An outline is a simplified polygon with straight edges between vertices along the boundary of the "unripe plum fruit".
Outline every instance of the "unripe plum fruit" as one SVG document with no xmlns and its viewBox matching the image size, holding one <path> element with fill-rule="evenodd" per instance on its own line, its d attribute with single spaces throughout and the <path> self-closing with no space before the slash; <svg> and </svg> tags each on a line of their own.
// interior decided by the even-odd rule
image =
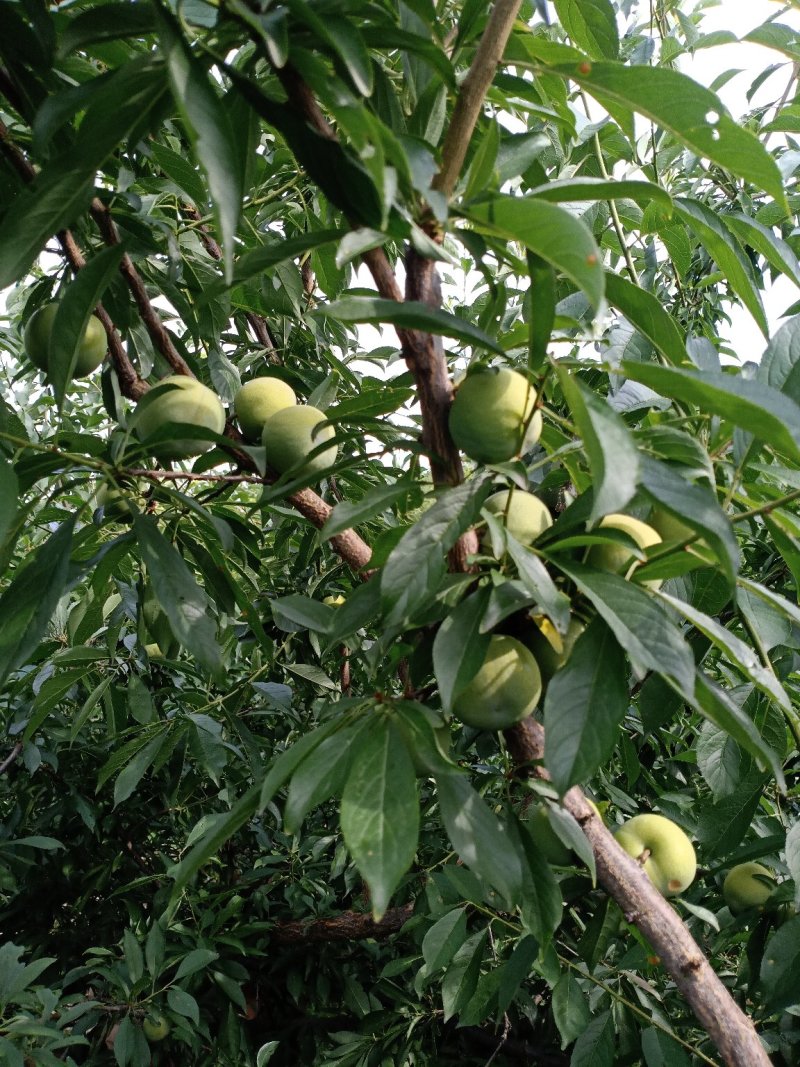
<svg viewBox="0 0 800 1067">
<path fill-rule="evenodd" d="M 59 306 L 57 302 L 52 302 L 39 308 L 31 317 L 26 326 L 24 333 L 24 347 L 32 363 L 41 370 L 48 371 L 48 361 L 50 341 L 55 317 Z M 72 374 L 73 378 L 85 377 L 94 371 L 103 361 L 107 348 L 107 338 L 104 327 L 93 314 L 89 319 L 78 345 L 75 364 Z"/>
<path fill-rule="evenodd" d="M 156 1043 L 163 1041 L 170 1033 L 170 1025 L 168 1020 L 159 1012 L 152 1012 L 145 1017 L 142 1026 L 146 1038 L 151 1042 Z"/>
<path fill-rule="evenodd" d="M 625 545 L 614 543 L 593 545 L 588 554 L 588 562 L 596 568 L 609 571 L 629 577 L 638 564 L 638 560 Z M 661 543 L 661 537 L 650 525 L 634 517 L 623 514 L 609 514 L 602 519 L 599 525 L 602 528 L 618 530 L 628 536 L 640 549 L 644 550 L 653 545 Z M 660 579 L 645 583 L 649 588 L 658 589 L 661 584 Z"/>
<path fill-rule="evenodd" d="M 530 650 L 514 638 L 503 635 L 492 635 L 484 662 L 473 679 L 458 695 L 453 704 L 453 713 L 466 724 L 482 730 L 499 730 L 506 729 L 530 715 L 538 703 L 542 689 L 541 676 L 537 662 Z"/>
<path fill-rule="evenodd" d="M 696 871 L 696 855 L 691 841 L 682 829 L 666 817 L 655 814 L 640 814 L 629 820 L 616 833 L 616 841 L 627 853 L 639 862 L 655 887 L 665 896 L 673 896 L 685 891 L 694 879 Z"/>
<path fill-rule="evenodd" d="M 561 635 L 547 618 L 542 618 L 525 633 L 524 640 L 535 656 L 543 678 L 548 681 L 567 661 L 577 640 L 585 630 L 585 624 L 573 616 L 569 622 L 566 634 Z"/>
<path fill-rule="evenodd" d="M 296 397 L 293 388 L 277 377 L 259 377 L 244 384 L 234 396 L 234 409 L 244 437 L 251 442 L 261 442 L 264 425 L 272 415 L 285 408 L 296 404 Z"/>
<path fill-rule="evenodd" d="M 338 450 L 335 444 L 323 449 L 309 459 L 310 454 L 322 444 L 336 436 L 334 427 L 319 409 L 306 405 L 285 407 L 272 416 L 264 426 L 262 439 L 265 447 L 268 465 L 280 474 L 290 471 L 299 478 L 322 473 L 335 462 Z"/>
<path fill-rule="evenodd" d="M 748 909 L 763 906 L 772 894 L 776 885 L 774 874 L 762 865 L 754 862 L 746 862 L 735 866 L 728 873 L 723 884 L 723 896 L 732 914 L 736 915 Z M 765 883 L 762 878 L 768 880 L 770 884 Z"/>
<path fill-rule="evenodd" d="M 537 395 L 533 387 L 522 374 L 507 368 L 478 370 L 469 374 L 457 388 L 449 418 L 450 433 L 456 445 L 470 458 L 481 463 L 502 463 L 530 448 L 540 437 L 542 425 L 541 413 L 535 410 Z"/>
<path fill-rule="evenodd" d="M 172 375 L 163 379 L 140 400 L 135 410 L 131 423 L 142 443 L 147 444 L 149 439 L 167 426 L 180 424 L 204 427 L 218 434 L 223 432 L 225 425 L 225 413 L 221 402 L 215 393 L 196 379 L 185 375 Z M 213 442 L 201 439 L 180 438 L 158 442 L 153 448 L 154 455 L 162 459 L 183 459 L 211 450 Z"/>
<path fill-rule="evenodd" d="M 530 545 L 547 529 L 552 525 L 552 517 L 548 508 L 537 496 L 529 492 L 516 488 L 512 490 L 504 490 L 494 494 L 488 498 L 484 505 L 489 512 L 503 519 L 507 530 L 516 540 L 525 545 Z"/>
</svg>

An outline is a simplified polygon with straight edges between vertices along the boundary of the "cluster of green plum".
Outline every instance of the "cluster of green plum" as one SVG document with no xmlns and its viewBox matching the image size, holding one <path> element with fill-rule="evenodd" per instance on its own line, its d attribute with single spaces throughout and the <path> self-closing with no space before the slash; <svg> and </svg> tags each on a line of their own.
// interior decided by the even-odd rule
<svg viewBox="0 0 800 1067">
<path fill-rule="evenodd" d="M 491 637 L 484 662 L 468 686 L 455 699 L 453 710 L 457 718 L 478 729 L 503 730 L 529 716 L 540 700 L 543 684 L 565 663 L 585 625 L 574 617 L 563 635 L 547 619 L 537 617 L 521 638 L 495 634 Z M 543 421 L 536 407 L 537 393 L 521 373 L 505 368 L 497 370 L 481 369 L 468 374 L 457 389 L 449 417 L 450 432 L 457 446 L 475 461 L 483 463 L 504 463 L 533 446 L 540 436 Z M 498 492 L 488 499 L 484 508 L 502 522 L 507 532 L 523 545 L 530 546 L 553 524 L 549 508 L 534 494 L 517 488 Z M 595 544 L 588 550 L 587 561 L 594 567 L 631 577 L 640 563 L 632 549 L 619 541 Z M 626 514 L 609 514 L 600 521 L 600 528 L 621 532 L 643 552 L 663 539 L 653 526 Z M 657 589 L 658 581 L 645 583 Z M 484 546 L 488 546 L 488 535 L 484 534 Z"/>
<path fill-rule="evenodd" d="M 325 445 L 336 435 L 333 426 L 320 410 L 308 405 L 298 405 L 293 389 L 275 376 L 253 379 L 240 388 L 234 399 L 234 409 L 246 441 L 264 444 L 268 466 L 280 474 L 290 471 L 299 477 L 309 477 L 321 473 L 335 461 L 338 447 L 334 444 Z M 152 443 L 154 453 L 161 459 L 182 459 L 204 452 L 212 447 L 211 440 L 171 437 L 165 441 L 165 428 L 180 425 L 203 427 L 219 435 L 225 428 L 225 412 L 217 394 L 196 379 L 181 375 L 172 375 L 162 380 L 141 399 L 133 416 L 132 425 L 142 443 Z"/>
<path fill-rule="evenodd" d="M 453 713 L 463 722 L 477 729 L 503 730 L 523 720 L 533 712 L 550 677 L 565 664 L 585 627 L 581 620 L 573 616 L 564 635 L 559 633 L 548 619 L 536 615 L 519 637 L 492 634 L 484 661 L 470 683 L 454 698 Z M 465 454 L 478 463 L 498 464 L 511 460 L 534 445 L 543 429 L 535 391 L 524 376 L 510 369 L 490 370 L 481 369 L 466 376 L 456 391 L 449 422 L 452 439 Z M 638 862 L 661 893 L 670 897 L 686 891 L 696 875 L 696 855 L 691 841 L 680 827 L 660 814 L 641 814 L 627 821 L 616 833 L 617 842 Z M 502 522 L 507 532 L 523 545 L 532 545 L 553 523 L 546 504 L 534 494 L 516 488 L 499 492 L 487 499 L 485 510 Z M 654 508 L 650 524 L 627 514 L 609 514 L 600 521 L 600 529 L 620 532 L 643 552 L 662 542 L 688 538 L 693 532 L 662 510 Z M 772 891 L 770 873 L 758 864 L 740 864 L 728 874 L 722 891 L 733 914 L 764 903 Z M 622 540 L 591 545 L 585 560 L 594 567 L 631 578 L 641 561 Z M 571 853 L 551 827 L 545 804 L 535 807 L 530 819 L 531 831 L 545 857 L 560 865 L 571 863 Z M 642 584 L 656 590 L 661 582 L 652 579 Z M 483 536 L 484 548 L 490 547 L 488 533 Z"/>
<path fill-rule="evenodd" d="M 234 407 L 245 440 L 265 445 L 268 465 L 280 474 L 290 471 L 300 477 L 308 477 L 322 472 L 336 460 L 337 445 L 323 446 L 335 436 L 334 428 L 319 409 L 308 405 L 298 405 L 295 394 L 289 385 L 275 377 L 262 377 L 246 383 L 234 397 Z M 223 433 L 226 421 L 223 405 L 215 393 L 196 379 L 182 375 L 171 375 L 158 382 L 139 402 L 130 422 L 141 443 L 150 445 L 157 458 L 164 460 L 187 459 L 213 448 L 213 439 L 171 434 L 171 427 L 198 426 L 218 435 Z M 54 301 L 36 310 L 28 322 L 24 334 L 24 346 L 30 360 L 38 369 L 48 372 L 52 331 L 59 305 Z M 86 377 L 102 363 L 107 347 L 105 331 L 98 318 L 91 316 L 78 345 L 73 377 Z"/>
</svg>

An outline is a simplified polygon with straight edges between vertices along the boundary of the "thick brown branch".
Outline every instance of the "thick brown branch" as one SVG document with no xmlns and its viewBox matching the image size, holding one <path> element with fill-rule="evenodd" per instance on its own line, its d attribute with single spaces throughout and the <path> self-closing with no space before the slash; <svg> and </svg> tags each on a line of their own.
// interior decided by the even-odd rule
<svg viewBox="0 0 800 1067">
<path fill-rule="evenodd" d="M 119 269 L 133 297 L 142 320 L 154 345 L 167 361 L 175 373 L 192 376 L 192 371 L 175 347 L 157 312 L 150 301 L 144 284 L 129 256 L 125 253 L 122 258 Z M 107 246 L 116 246 L 121 242 L 114 222 L 108 209 L 98 198 L 93 198 L 90 210 Z"/>
<path fill-rule="evenodd" d="M 640 865 L 621 848 L 579 788 L 574 787 L 564 796 L 563 805 L 580 824 L 589 841 L 596 860 L 598 880 L 620 907 L 627 921 L 633 923 L 648 940 L 716 1046 L 728 1067 L 769 1067 L 770 1061 L 751 1022 L 734 1001 L 675 910 L 654 887 Z M 505 732 L 509 748 L 517 764 L 529 764 L 531 772 L 544 780 L 549 777 L 541 762 L 544 752 L 544 729 L 532 717 Z"/>
<path fill-rule="evenodd" d="M 477 122 L 488 90 L 493 80 L 521 5 L 521 0 L 496 0 L 471 66 L 461 86 L 442 149 L 442 166 L 432 183 L 432 187 L 449 198 L 452 194 L 459 176 L 475 126 Z"/>
<path fill-rule="evenodd" d="M 279 922 L 272 930 L 271 937 L 274 942 L 281 944 L 291 944 L 319 942 L 348 941 L 372 938 L 383 938 L 395 933 L 401 929 L 412 915 L 414 904 L 408 904 L 398 907 L 389 909 L 380 921 L 376 922 L 369 914 L 351 911 L 346 912 L 334 917 L 318 919 L 306 923 L 300 922 Z"/>
</svg>

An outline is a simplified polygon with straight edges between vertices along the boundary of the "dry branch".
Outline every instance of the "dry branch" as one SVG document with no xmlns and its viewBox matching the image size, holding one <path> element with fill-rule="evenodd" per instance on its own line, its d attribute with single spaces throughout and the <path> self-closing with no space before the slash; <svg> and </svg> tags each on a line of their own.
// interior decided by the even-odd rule
<svg viewBox="0 0 800 1067">
<path fill-rule="evenodd" d="M 306 923 L 299 921 L 285 921 L 277 923 L 271 934 L 271 941 L 281 944 L 316 943 L 338 941 L 348 941 L 387 937 L 401 929 L 412 915 L 414 904 L 407 904 L 402 906 L 388 909 L 381 920 L 376 922 L 370 914 L 352 911 L 347 911 L 336 916 L 313 920 Z"/>
</svg>

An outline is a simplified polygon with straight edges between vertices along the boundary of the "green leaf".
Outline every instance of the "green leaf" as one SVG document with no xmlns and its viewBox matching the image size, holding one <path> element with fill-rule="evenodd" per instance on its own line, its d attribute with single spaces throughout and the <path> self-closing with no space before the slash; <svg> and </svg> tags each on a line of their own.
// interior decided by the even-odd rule
<svg viewBox="0 0 800 1067">
<path fill-rule="evenodd" d="M 589 65 L 572 64 L 549 68 L 563 77 L 574 80 L 614 114 L 634 110 L 648 117 L 673 134 L 675 138 L 700 156 L 708 159 L 767 192 L 782 206 L 787 207 L 781 174 L 773 158 L 754 135 L 734 121 L 715 94 L 677 71 L 663 67 L 641 65 L 629 66 L 608 62 L 597 62 Z M 628 134 L 633 134 L 632 119 L 628 126 Z"/>
<path fill-rule="evenodd" d="M 396 727 L 385 716 L 376 716 L 374 723 L 362 734 L 344 790 L 341 805 L 341 823 L 344 840 L 361 875 L 370 889 L 373 915 L 377 921 L 382 917 L 396 888 L 413 861 L 419 832 L 419 810 L 413 765 Z"/>
<path fill-rule="evenodd" d="M 639 472 L 639 451 L 623 419 L 613 411 L 603 399 L 583 385 L 581 381 L 558 362 L 555 366 L 564 395 L 587 453 L 592 477 L 593 500 L 588 522 L 593 523 L 607 514 L 620 511 L 630 502 L 636 491 Z"/>
<path fill-rule="evenodd" d="M 203 668 L 215 677 L 221 677 L 223 670 L 221 653 L 216 636 L 216 623 L 210 612 L 210 603 L 206 594 L 196 582 L 189 568 L 177 550 L 161 534 L 154 519 L 137 514 L 134 519 L 134 529 L 152 584 L 153 590 L 160 606 L 167 616 L 173 633 L 182 646 L 194 656 Z"/>
<path fill-rule="evenodd" d="M 512 824 L 518 835 L 523 853 L 523 879 L 520 912 L 523 925 L 544 949 L 549 945 L 561 921 L 563 906 L 559 883 L 549 864 L 545 862 L 534 842 L 526 825 L 518 821 Z"/>
<path fill-rule="evenodd" d="M 352 748 L 366 720 L 361 720 L 337 731 L 320 742 L 300 763 L 291 778 L 284 810 L 284 823 L 288 833 L 297 834 L 308 812 L 333 796 L 339 795 L 343 789 L 351 763 Z"/>
<path fill-rule="evenodd" d="M 753 721 L 744 709 L 739 706 L 735 699 L 698 669 L 694 695 L 685 699 L 711 722 L 730 736 L 742 748 L 751 753 L 755 757 L 759 764 L 770 768 L 781 788 L 784 780 L 780 757 L 762 737 Z"/>
<path fill-rule="evenodd" d="M 553 1015 L 561 1037 L 562 1050 L 573 1042 L 585 1031 L 590 1021 L 590 1013 L 587 998 L 578 979 L 571 970 L 566 970 L 558 981 L 552 993 L 552 1003 Z"/>
<path fill-rule="evenodd" d="M 124 959 L 132 982 L 137 983 L 144 973 L 144 957 L 140 946 L 135 936 L 131 930 L 126 928 L 123 935 Z"/>
<path fill-rule="evenodd" d="M 698 372 L 675 368 L 670 368 L 624 360 L 621 368 L 626 376 L 645 385 L 670 398 L 695 404 L 704 412 L 719 415 L 753 434 L 757 439 L 765 442 L 795 459 L 800 459 L 800 406 L 783 394 L 760 382 L 721 372 Z"/>
<path fill-rule="evenodd" d="M 560 633 L 565 633 L 569 623 L 570 611 L 570 602 L 565 593 L 558 589 L 543 562 L 535 553 L 515 540 L 512 535 L 506 532 L 506 548 L 517 569 L 521 585 L 532 594 L 539 610 L 550 618 Z"/>
<path fill-rule="evenodd" d="M 606 1011 L 594 1016 L 575 1042 L 570 1061 L 570 1067 L 614 1067 L 615 1057 L 615 1042 L 616 1030 L 613 1017 L 610 1011 Z"/>
<path fill-rule="evenodd" d="M 72 148 L 50 160 L 30 185 L 13 198 L 2 221 L 3 240 L 0 244 L 0 290 L 23 276 L 50 237 L 64 227 L 70 225 L 89 204 L 97 171 L 134 125 L 141 122 L 159 104 L 164 92 L 164 69 L 159 60 L 140 57 L 119 69 L 108 81 L 102 94 L 87 110 Z"/>
<path fill-rule="evenodd" d="M 139 37 L 155 31 L 155 15 L 151 4 L 143 2 L 121 2 L 107 4 L 80 11 L 69 21 L 60 35 L 58 43 L 58 55 L 63 58 L 76 50 L 85 48 L 86 45 L 129 37 Z"/>
<path fill-rule="evenodd" d="M 716 493 L 705 485 L 689 482 L 667 464 L 642 454 L 641 461 L 641 483 L 646 493 L 664 509 L 697 532 L 702 534 L 717 556 L 728 581 L 733 585 L 739 566 L 739 549 L 732 527 L 717 499 Z"/>
<path fill-rule="evenodd" d="M 751 682 L 785 710 L 791 708 L 791 702 L 786 692 L 773 671 L 764 666 L 752 648 L 716 620 L 681 600 L 659 590 L 657 595 L 681 614 L 697 629 L 706 635 Z"/>
<path fill-rule="evenodd" d="M 208 200 L 207 190 L 196 168 L 182 155 L 174 151 L 167 146 L 154 141 L 150 146 L 150 150 L 157 165 L 171 181 L 175 183 L 184 194 L 192 201 L 199 211 L 203 212 Z"/>
<path fill-rule="evenodd" d="M 179 981 L 208 968 L 211 964 L 219 958 L 219 953 L 213 950 L 207 949 L 196 949 L 189 952 L 182 960 L 175 975 L 175 981 Z"/>
<path fill-rule="evenodd" d="M 800 316 L 796 316 L 785 323 L 772 338 L 763 355 L 757 374 L 757 379 L 784 394 L 800 406 Z"/>
<path fill-rule="evenodd" d="M 334 609 L 330 606 L 298 594 L 292 594 L 270 601 L 270 607 L 275 625 L 287 632 L 294 632 L 305 629 L 325 634 L 334 617 Z"/>
<path fill-rule="evenodd" d="M 583 565 L 566 561 L 554 556 L 551 561 L 574 581 L 580 590 L 592 603 L 613 632 L 618 642 L 628 653 L 636 672 L 641 676 L 650 668 L 671 677 L 682 693 L 694 692 L 694 659 L 690 648 L 663 608 L 647 593 L 633 583 L 613 574 L 595 571 Z"/>
<path fill-rule="evenodd" d="M 672 364 L 678 366 L 691 365 L 683 335 L 673 316 L 666 311 L 661 301 L 652 294 L 628 281 L 620 275 L 607 271 L 606 276 L 606 295 L 609 303 L 618 309 L 640 333 Z"/>
<path fill-rule="evenodd" d="M 610 180 L 598 178 L 577 178 L 556 179 L 527 191 L 525 195 L 556 203 L 562 202 L 573 203 L 587 201 L 615 200 L 619 199 L 632 200 L 647 206 L 652 204 L 657 205 L 668 215 L 672 213 L 673 201 L 668 192 L 660 186 L 652 182 L 631 180 Z"/>
<path fill-rule="evenodd" d="M 322 306 L 316 314 L 350 323 L 392 324 L 400 329 L 424 331 L 457 339 L 469 345 L 503 354 L 503 348 L 487 334 L 467 320 L 416 301 L 396 301 L 377 297 L 351 296 Z"/>
<path fill-rule="evenodd" d="M 676 1041 L 662 1030 L 655 1027 L 651 1027 L 642 1031 L 641 1037 L 642 1051 L 645 1059 L 646 1067 L 689 1067 L 690 1061 L 683 1049 Z"/>
<path fill-rule="evenodd" d="M 65 289 L 54 318 L 48 352 L 48 378 L 53 387 L 59 411 L 63 405 L 66 389 L 72 377 L 82 337 L 95 307 L 117 271 L 123 255 L 123 249 L 120 245 L 105 249 L 87 262 L 86 266 L 79 271 L 74 281 Z"/>
<path fill-rule="evenodd" d="M 17 477 L 12 464 L 4 457 L 0 455 L 0 546 L 2 546 L 9 532 L 13 528 L 17 512 L 17 504 L 19 489 Z"/>
<path fill-rule="evenodd" d="M 530 370 L 535 372 L 541 369 L 546 359 L 555 320 L 556 294 L 556 278 L 554 268 L 538 256 L 528 251 L 527 260 L 530 284 L 526 298 L 529 311 L 529 354 L 528 365 Z"/>
<path fill-rule="evenodd" d="M 517 197 L 502 195 L 488 201 L 471 204 L 467 210 L 467 217 L 489 232 L 498 234 L 511 241 L 520 241 L 532 252 L 561 272 L 583 291 L 595 309 L 599 311 L 604 299 L 604 275 L 601 255 L 591 232 L 586 225 L 566 210 L 534 196 Z"/>
<path fill-rule="evenodd" d="M 520 857 L 508 828 L 489 809 L 483 800 L 470 784 L 466 777 L 460 774 L 440 774 L 435 776 L 442 818 L 452 845 L 464 863 L 488 886 L 494 887 L 511 906 L 519 899 L 523 883 Z"/>
<path fill-rule="evenodd" d="M 732 214 L 722 213 L 719 217 L 724 224 L 738 239 L 742 245 L 751 247 L 761 254 L 774 270 L 784 274 L 792 280 L 796 286 L 800 287 L 800 264 L 792 248 L 786 241 L 775 235 L 771 229 L 745 214 L 737 212 Z"/>
<path fill-rule="evenodd" d="M 166 63 L 173 95 L 197 161 L 205 173 L 219 231 L 226 279 L 230 281 L 232 277 L 234 244 L 243 194 L 243 177 L 237 165 L 239 157 L 228 115 L 206 70 L 197 62 L 184 39 L 174 18 L 165 8 L 159 6 L 157 16 L 161 53 Z"/>
<path fill-rule="evenodd" d="M 431 975 L 447 966 L 460 946 L 465 942 L 467 934 L 467 918 L 465 908 L 461 907 L 448 912 L 430 927 L 423 938 L 421 949 L 427 973 Z"/>
<path fill-rule="evenodd" d="M 761 964 L 760 980 L 762 989 L 766 999 L 766 1009 L 771 1013 L 800 1003 L 800 915 L 785 923 L 775 931 L 767 944 Z"/>
<path fill-rule="evenodd" d="M 439 498 L 402 537 L 391 553 L 380 576 L 380 590 L 383 609 L 386 614 L 386 626 L 390 628 L 401 624 L 411 615 L 433 600 L 446 570 L 445 555 L 463 532 L 476 522 L 481 507 L 491 488 L 491 478 L 477 478 L 443 492 Z"/>
<path fill-rule="evenodd" d="M 289 0 L 288 5 L 293 15 L 308 26 L 317 36 L 334 50 L 342 62 L 357 91 L 364 96 L 370 96 L 373 89 L 373 76 L 370 56 L 356 24 L 352 21 L 328 11 L 322 16 L 316 14 L 311 5 L 302 0 Z"/>
<path fill-rule="evenodd" d="M 551 679 L 547 689 L 544 710 L 545 739 L 545 764 L 559 793 L 563 795 L 571 786 L 588 781 L 597 769 L 609 759 L 618 740 L 619 728 L 628 708 L 627 672 L 624 653 L 603 620 L 595 619 L 578 639 L 567 662 Z"/>
<path fill-rule="evenodd" d="M 764 336 L 769 338 L 769 329 L 759 288 L 750 261 L 736 239 L 719 220 L 716 214 L 699 201 L 680 198 L 675 201 L 676 214 L 692 229 L 729 282 L 731 287 L 752 314 Z"/>
<path fill-rule="evenodd" d="M 729 855 L 740 846 L 748 831 L 764 791 L 766 776 L 754 768 L 740 782 L 733 793 L 712 804 L 703 804 L 703 819 L 697 823 L 696 836 L 704 847 L 704 855 L 707 861 Z"/>
<path fill-rule="evenodd" d="M 795 909 L 800 908 L 800 820 L 796 820 L 789 829 L 786 836 L 785 852 L 787 867 L 795 885 Z"/>
<path fill-rule="evenodd" d="M 13 671 L 24 664 L 36 648 L 46 629 L 62 595 L 67 580 L 74 525 L 76 516 L 72 515 L 31 555 L 17 572 L 0 599 L 0 617 L 3 621 L 0 631 L 0 683 L 4 682 Z"/>
<path fill-rule="evenodd" d="M 488 930 L 484 929 L 473 934 L 459 947 L 442 981 L 443 1018 L 445 1022 L 464 1009 L 474 993 L 478 982 Z"/>
<path fill-rule="evenodd" d="M 193 996 L 181 988 L 173 987 L 167 991 L 167 1004 L 172 1011 L 189 1019 L 193 1022 L 195 1026 L 199 1026 L 200 1019 L 199 1012 L 199 1005 Z"/>
<path fill-rule="evenodd" d="M 481 626 L 488 601 L 490 590 L 485 586 L 464 599 L 443 621 L 436 634 L 433 645 L 433 665 L 443 707 L 449 711 L 453 700 L 469 683 L 480 669 L 489 646 L 490 634 L 481 632 Z"/>
<path fill-rule="evenodd" d="M 116 807 L 131 795 L 141 779 L 157 757 L 167 737 L 166 731 L 161 731 L 146 744 L 145 744 L 117 777 L 114 788 L 114 807 Z"/>
<path fill-rule="evenodd" d="M 615 60 L 619 52 L 619 40 L 615 11 L 610 0 L 553 0 L 560 23 L 575 45 L 594 58 Z"/>
<path fill-rule="evenodd" d="M 206 292 L 206 300 L 218 294 L 230 285 L 242 283 L 273 268 L 296 258 L 309 250 L 317 249 L 341 240 L 349 231 L 336 229 L 313 230 L 314 231 L 257 247 L 237 258 L 234 262 L 232 276 L 227 284 L 216 283 Z"/>
<path fill-rule="evenodd" d="M 383 513 L 393 504 L 404 499 L 415 488 L 411 481 L 399 481 L 392 484 L 376 486 L 357 501 L 342 501 L 336 505 L 320 532 L 321 540 L 327 540 L 344 531 Z"/>
</svg>

